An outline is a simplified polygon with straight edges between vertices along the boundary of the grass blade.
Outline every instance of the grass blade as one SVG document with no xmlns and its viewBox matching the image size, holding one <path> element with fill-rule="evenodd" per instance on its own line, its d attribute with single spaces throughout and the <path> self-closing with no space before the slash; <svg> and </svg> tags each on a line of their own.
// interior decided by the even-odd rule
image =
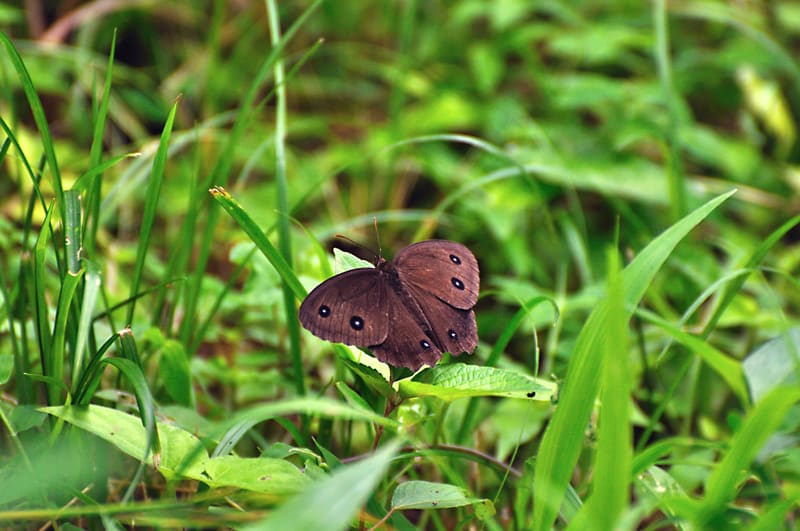
<svg viewBox="0 0 800 531">
<path fill-rule="evenodd" d="M 628 358 L 628 317 L 625 310 L 623 289 L 618 255 L 612 250 L 608 254 L 609 274 L 607 299 L 609 308 L 607 325 L 609 329 L 608 340 L 599 346 L 599 353 L 602 357 L 602 376 L 596 452 L 591 495 L 569 526 L 573 529 L 615 529 L 629 499 L 633 453 L 630 398 L 631 367 Z"/>
<path fill-rule="evenodd" d="M 55 362 L 52 357 L 52 339 L 49 322 L 49 314 L 46 299 L 46 253 L 50 230 L 50 221 L 54 208 L 52 202 L 47 211 L 35 246 L 32 283 L 33 287 L 34 313 L 43 376 L 51 375 Z M 47 390 L 49 403 L 54 406 L 58 396 L 57 392 L 48 385 Z"/>
<path fill-rule="evenodd" d="M 223 186 L 227 183 L 237 145 L 254 115 L 253 104 L 264 80 L 265 80 L 287 44 L 320 5 L 323 0 L 315 0 L 294 22 L 271 50 L 260 67 L 241 102 L 235 120 L 220 157 L 201 187 L 204 191 L 213 185 Z M 210 253 L 212 231 L 206 230 L 200 233 L 204 235 L 196 263 L 196 273 L 191 276 L 186 288 L 186 315 L 191 317 L 183 322 L 190 323 L 195 314 L 203 276 Z M 217 210 L 211 209 L 208 216 L 207 227 L 216 226 Z M 181 330 L 181 338 L 187 345 L 190 331 L 188 326 Z"/>
<path fill-rule="evenodd" d="M 229 214 L 245 232 L 278 272 L 284 282 L 288 285 L 295 297 L 302 299 L 307 295 L 306 290 L 296 277 L 292 269 L 279 251 L 274 247 L 265 234 L 234 198 L 221 187 L 215 187 L 210 190 L 212 196 Z"/>
<path fill-rule="evenodd" d="M 716 527 L 713 522 L 726 508 L 728 503 L 734 499 L 742 478 L 742 473 L 752 462 L 767 440 L 785 420 L 788 412 L 800 399 L 800 387 L 776 387 L 761 400 L 747 416 L 739 429 L 731 439 L 730 447 L 720 462 L 713 470 L 706 484 L 706 496 L 702 502 L 698 517 L 698 528 Z"/>
<path fill-rule="evenodd" d="M 333 531 L 348 529 L 357 512 L 365 503 L 385 474 L 395 454 L 400 446 L 400 442 L 397 440 L 385 445 L 373 455 L 355 464 L 338 468 L 330 477 L 315 484 L 304 492 L 281 506 L 264 521 L 245 529 L 279 529 L 287 531 L 295 530 L 324 529 Z"/>
<path fill-rule="evenodd" d="M 65 219 L 65 212 L 64 195 L 61 177 L 46 116 L 42 104 L 29 73 L 13 43 L 4 32 L 0 32 L 0 39 L 16 71 L 41 137 L 44 156 L 51 170 L 52 176 L 52 182 L 61 219 Z"/>
<path fill-rule="evenodd" d="M 277 57 L 273 69 L 276 87 L 275 154 L 275 174 L 278 214 L 278 240 L 281 253 L 288 264 L 292 264 L 291 234 L 289 225 L 290 217 L 288 198 L 288 187 L 286 169 L 286 87 L 284 81 L 284 68 L 282 59 Z M 282 289 L 289 342 L 289 350 L 293 368 L 292 376 L 297 394 L 301 396 L 306 393 L 305 372 L 300 350 L 300 338 L 299 323 L 295 309 L 295 299 L 292 289 L 284 279 Z M 277 47 L 280 43 L 280 29 L 278 12 L 275 0 L 267 0 L 266 4 L 267 8 L 272 46 Z M 304 431 L 307 431 L 307 419 L 303 419 Z"/>
<path fill-rule="evenodd" d="M 565 381 L 560 393 L 559 404 L 544 434 L 537 460 L 534 478 L 534 529 L 545 530 L 551 528 L 554 522 L 571 474 L 577 461 L 583 440 L 584 430 L 597 395 L 600 371 L 598 350 L 609 340 L 607 325 L 609 319 L 610 303 L 606 298 L 592 312 L 578 337 L 567 371 Z M 711 200 L 676 223 L 652 241 L 624 270 L 622 276 L 626 319 L 630 317 L 634 307 L 638 304 L 656 273 L 682 238 L 718 206 L 735 192 L 731 191 Z"/>
<path fill-rule="evenodd" d="M 94 169 L 100 166 L 102 158 L 103 138 L 108 112 L 116 43 L 118 29 L 114 28 L 109 53 L 103 90 L 99 103 L 96 107 L 96 114 L 94 118 L 94 126 L 89 158 L 89 168 Z M 94 252 L 98 228 L 99 228 L 100 202 L 102 187 L 101 170 L 90 178 L 91 179 L 86 196 L 86 215 L 83 238 L 89 256 L 93 256 Z"/>
<path fill-rule="evenodd" d="M 177 109 L 177 100 L 173 105 L 167 118 L 161 137 L 156 155 L 154 159 L 152 171 L 147 188 L 139 235 L 136 258 L 130 293 L 131 303 L 128 308 L 126 323 L 130 325 L 133 321 L 136 300 L 135 295 L 138 293 L 146 258 L 164 176 L 170 138 Z"/>
</svg>

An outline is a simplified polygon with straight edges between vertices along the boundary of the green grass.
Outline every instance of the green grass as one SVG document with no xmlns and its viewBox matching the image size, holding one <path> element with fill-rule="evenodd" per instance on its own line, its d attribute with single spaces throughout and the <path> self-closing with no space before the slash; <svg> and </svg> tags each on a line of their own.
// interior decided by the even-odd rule
<svg viewBox="0 0 800 531">
<path fill-rule="evenodd" d="M 66 2 L 43 14 L 46 27 L 68 28 L 56 46 L 44 43 L 31 15 L 13 6 L 0 9 L 0 427 L 0 486 L 0 527 L 152 527 L 481 529 L 794 529 L 798 512 L 798 417 L 800 354 L 797 226 L 800 11 L 792 3 L 654 2 L 276 2 L 266 2 L 146 3 L 102 13 L 91 3 L 74 19 Z M 472 356 L 451 357 L 419 374 L 389 368 L 360 350 L 320 341 L 298 326 L 297 307 L 310 288 L 355 258 L 330 248 L 354 249 L 339 233 L 363 245 L 364 259 L 378 251 L 374 220 L 386 258 L 412 241 L 436 237 L 463 242 L 480 261 L 482 290 L 476 310 L 481 344 Z"/>
</svg>

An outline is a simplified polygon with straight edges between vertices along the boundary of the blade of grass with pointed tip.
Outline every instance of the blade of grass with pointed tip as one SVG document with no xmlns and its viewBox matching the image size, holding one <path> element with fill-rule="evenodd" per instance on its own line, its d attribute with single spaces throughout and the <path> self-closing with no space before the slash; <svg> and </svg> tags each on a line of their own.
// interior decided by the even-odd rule
<svg viewBox="0 0 800 531">
<path fill-rule="evenodd" d="M 305 297 L 307 292 L 295 275 L 292 269 L 282 255 L 272 244 L 268 239 L 266 235 L 233 197 L 221 187 L 216 187 L 209 190 L 212 196 L 229 214 L 245 232 L 269 261 L 292 291 L 295 297 L 301 299 Z"/>
<path fill-rule="evenodd" d="M 629 500 L 633 451 L 630 398 L 630 363 L 628 353 L 628 317 L 625 310 L 623 288 L 618 254 L 613 250 L 608 251 L 608 289 L 606 297 L 609 307 L 607 325 L 609 330 L 608 339 L 600 346 L 598 354 L 602 357 L 600 399 L 594 469 L 592 476 L 591 495 L 570 523 L 569 529 L 616 529 Z"/>
<path fill-rule="evenodd" d="M 244 529 L 279 529 L 283 531 L 321 529 L 332 531 L 348 529 L 359 510 L 364 505 L 386 473 L 393 458 L 400 446 L 400 441 L 396 440 L 385 445 L 369 457 L 357 463 L 337 468 L 330 477 L 317 482 L 302 493 L 283 504 L 266 519 Z"/>
<path fill-rule="evenodd" d="M 733 276 L 723 289 L 720 295 L 715 299 L 711 315 L 699 336 L 706 339 L 715 328 L 720 318 L 739 292 L 749 276 L 749 272 Z M 735 268 L 735 272 L 743 271 L 747 272 L 755 270 L 772 247 L 792 228 L 800 222 L 800 215 L 796 215 L 770 234 L 753 252 L 746 261 L 742 268 Z M 676 377 L 661 402 L 648 420 L 648 425 L 638 444 L 638 448 L 643 448 L 647 443 L 651 434 L 656 428 L 671 398 L 677 390 L 683 374 L 687 373 L 692 359 L 687 358 L 683 366 L 678 368 Z M 740 393 L 736 368 L 723 372 L 733 376 L 727 379 L 731 387 L 739 397 L 745 396 L 743 403 L 749 403 L 749 395 Z M 704 347 L 703 352 L 708 352 Z"/>
<path fill-rule="evenodd" d="M 26 96 L 31 112 L 40 134 L 45 158 L 52 174 L 52 182 L 61 219 L 65 219 L 65 209 L 63 188 L 52 137 L 49 128 L 47 118 L 31 77 L 12 41 L 4 32 L 0 32 L 0 41 L 4 46 L 8 56 L 17 72 L 22 89 Z"/>
<path fill-rule="evenodd" d="M 86 210 L 83 237 L 88 255 L 93 257 L 99 224 L 100 204 L 100 198 L 102 190 L 102 181 L 99 176 L 107 169 L 101 165 L 103 142 L 103 136 L 108 112 L 117 35 L 117 28 L 113 29 L 102 95 L 97 105 L 94 118 L 92 142 L 90 149 L 89 164 L 89 173 L 93 174 L 88 178 L 88 182 L 85 205 Z"/>
<path fill-rule="evenodd" d="M 121 350 L 126 358 L 104 358 L 100 364 L 108 364 L 116 367 L 132 387 L 137 400 L 138 412 L 146 431 L 146 448 L 139 464 L 122 499 L 126 501 L 132 499 L 141 478 L 144 473 L 148 455 L 152 450 L 153 459 L 157 462 L 160 458 L 161 447 L 155 419 L 154 402 L 148 386 L 140 363 L 134 362 L 131 358 L 139 359 L 135 352 L 135 343 L 130 331 L 123 331 L 119 336 Z"/>
<path fill-rule="evenodd" d="M 585 427 L 596 398 L 599 384 L 599 357 L 596 351 L 609 341 L 607 325 L 610 309 L 608 300 L 603 300 L 592 311 L 578 337 L 569 363 L 565 380 L 560 393 L 558 406 L 545 431 L 537 458 L 534 480 L 534 529 L 546 530 L 551 528 L 555 520 L 570 478 L 576 464 L 584 438 Z M 626 319 L 630 317 L 634 308 L 640 301 L 656 273 L 683 237 L 736 191 L 732 190 L 709 201 L 670 227 L 645 247 L 625 269 L 622 275 Z"/>
<path fill-rule="evenodd" d="M 168 152 L 169 143 L 178 104 L 176 100 L 170 111 L 163 129 L 147 187 L 143 214 L 139 226 L 137 250 L 133 276 L 131 282 L 130 296 L 132 300 L 128 308 L 126 323 L 128 325 L 132 324 L 135 307 L 135 294 L 138 293 L 144 268 L 144 263 L 148 252 L 150 239 L 154 223 L 162 185 Z"/>
<path fill-rule="evenodd" d="M 102 376 L 102 362 L 105 352 L 116 342 L 119 337 L 118 333 L 113 333 L 106 341 L 95 353 L 84 370 L 80 371 L 80 376 L 73 393 L 74 397 L 74 404 L 81 406 L 89 404 L 97 388 L 99 387 Z"/>
</svg>

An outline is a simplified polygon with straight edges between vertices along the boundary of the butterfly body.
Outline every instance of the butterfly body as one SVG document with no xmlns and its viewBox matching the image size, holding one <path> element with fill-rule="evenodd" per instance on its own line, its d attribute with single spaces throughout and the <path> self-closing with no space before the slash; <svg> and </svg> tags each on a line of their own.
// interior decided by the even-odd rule
<svg viewBox="0 0 800 531">
<path fill-rule="evenodd" d="M 477 330 L 473 308 L 477 300 L 479 288 L 479 271 L 476 259 L 464 245 L 443 240 L 429 240 L 406 247 L 391 262 L 380 258 L 375 268 L 354 269 L 332 277 L 315 288 L 301 304 L 299 318 L 304 327 L 323 339 L 370 348 L 377 358 L 392 365 L 417 369 L 423 365 L 434 365 L 445 352 L 459 353 L 472 351 L 477 345 Z"/>
</svg>

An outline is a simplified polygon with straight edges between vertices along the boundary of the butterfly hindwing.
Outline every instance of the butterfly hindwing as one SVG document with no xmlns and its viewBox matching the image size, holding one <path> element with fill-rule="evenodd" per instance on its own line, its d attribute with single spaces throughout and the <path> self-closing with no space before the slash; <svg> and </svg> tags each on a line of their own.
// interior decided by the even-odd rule
<svg viewBox="0 0 800 531">
<path fill-rule="evenodd" d="M 427 334 L 431 333 L 423 315 L 416 315 L 413 303 L 409 304 L 403 300 L 403 297 L 390 289 L 386 291 L 389 310 L 390 329 L 385 341 L 380 344 L 371 345 L 370 349 L 377 359 L 394 366 L 403 366 L 415 370 L 424 365 L 433 366 L 442 357 L 442 351 L 438 348 L 434 339 Z"/>
<path fill-rule="evenodd" d="M 375 268 L 357 268 L 334 276 L 316 287 L 304 300 L 300 307 L 299 318 L 304 327 L 320 338 L 351 345 L 366 346 L 384 342 L 389 331 L 389 309 L 386 299 L 386 286 L 381 280 L 381 274 Z"/>
<path fill-rule="evenodd" d="M 426 320 L 436 341 L 443 352 L 449 352 L 457 355 L 464 352 L 471 353 L 477 345 L 477 329 L 475 315 L 472 310 L 463 310 L 452 306 L 433 295 L 410 284 L 407 288 L 409 293 L 423 311 Z"/>
<path fill-rule="evenodd" d="M 428 240 L 411 245 L 400 251 L 393 261 L 393 265 L 400 275 L 401 281 L 406 284 L 411 284 L 437 297 L 451 306 L 464 310 L 470 310 L 477 301 L 480 283 L 478 262 L 468 248 L 458 243 L 442 240 Z"/>
</svg>

